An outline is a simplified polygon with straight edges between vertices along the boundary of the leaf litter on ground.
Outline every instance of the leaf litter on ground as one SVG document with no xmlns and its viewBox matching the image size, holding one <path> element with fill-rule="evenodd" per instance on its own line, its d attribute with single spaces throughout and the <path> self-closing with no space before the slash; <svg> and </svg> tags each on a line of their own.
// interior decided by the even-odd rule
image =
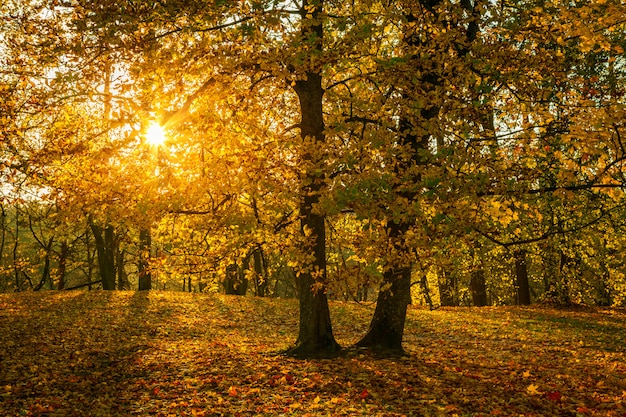
<svg viewBox="0 0 626 417">
<path fill-rule="evenodd" d="M 404 343 L 408 357 L 382 358 L 354 349 L 335 359 L 299 360 L 279 354 L 294 341 L 298 331 L 296 300 L 168 292 L 74 292 L 0 294 L 0 416 L 439 416 L 605 416 L 626 417 L 626 311 L 617 309 L 562 310 L 546 307 L 443 308 L 433 311 L 410 307 Z M 344 347 L 355 343 L 366 331 L 374 305 L 330 302 L 336 338 Z"/>
</svg>

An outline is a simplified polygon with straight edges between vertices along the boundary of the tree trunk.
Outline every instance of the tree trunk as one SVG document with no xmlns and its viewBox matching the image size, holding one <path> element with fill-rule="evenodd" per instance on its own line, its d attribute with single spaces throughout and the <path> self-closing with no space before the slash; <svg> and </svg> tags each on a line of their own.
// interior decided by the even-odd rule
<svg viewBox="0 0 626 417">
<path fill-rule="evenodd" d="M 151 235 L 149 229 L 141 229 L 139 239 L 139 285 L 138 287 L 139 291 L 152 289 L 152 275 L 150 269 L 149 261 L 151 248 Z"/>
<path fill-rule="evenodd" d="M 101 227 L 92 223 L 91 227 L 96 245 L 97 255 L 102 285 L 103 290 L 115 290 L 116 271 L 115 266 L 115 235 L 113 226 L 107 225 L 103 231 Z"/>
<path fill-rule="evenodd" d="M 456 281 L 453 274 L 449 273 L 443 268 L 441 268 L 438 277 L 438 282 L 440 298 L 440 306 L 456 306 L 455 293 Z"/>
<path fill-rule="evenodd" d="M 299 334 L 294 346 L 288 350 L 287 354 L 300 357 L 329 356 L 335 355 L 341 349 L 333 335 L 326 291 L 326 248 L 325 217 L 313 211 L 319 200 L 319 194 L 325 184 L 323 157 L 311 154 L 308 149 L 303 148 L 301 157 L 308 168 L 301 179 L 302 186 L 300 206 L 301 232 L 305 240 L 304 255 L 313 255 L 312 260 L 305 265 L 297 278 L 300 311 L 299 322 Z M 309 69 L 304 76 L 295 81 L 294 88 L 299 100 L 301 117 L 300 132 L 304 142 L 311 140 L 317 145 L 325 142 L 325 126 L 323 112 L 323 99 L 322 76 L 317 72 Z M 305 0 L 302 5 L 301 14 L 302 20 L 302 39 L 312 41 L 311 50 L 311 59 L 317 53 L 322 54 L 323 36 L 322 15 L 323 9 L 323 0 Z"/>
<path fill-rule="evenodd" d="M 411 267 L 405 267 L 398 269 L 389 269 L 383 273 L 383 283 L 379 292 L 375 311 L 367 333 L 355 346 L 364 347 L 376 351 L 384 351 L 401 353 L 405 352 L 402 345 L 407 308 L 410 302 Z"/>
<path fill-rule="evenodd" d="M 247 291 L 248 286 L 248 282 L 245 276 L 245 272 L 240 272 L 240 269 L 236 263 L 229 265 L 226 269 L 226 276 L 223 282 L 225 294 L 230 295 L 245 295 Z"/>
<path fill-rule="evenodd" d="M 473 304 L 474 306 L 481 307 L 487 306 L 487 294 L 485 277 L 484 270 L 481 268 L 472 272 L 472 276 L 470 282 L 470 288 Z"/>
<path fill-rule="evenodd" d="M 313 251 L 315 255 L 315 263 L 310 270 L 302 271 L 297 278 L 297 284 L 299 299 L 299 334 L 295 345 L 287 351 L 288 355 L 300 357 L 310 357 L 333 356 L 341 350 L 334 337 L 331 324 L 329 308 L 325 288 L 326 275 L 325 264 L 325 249 L 324 218 L 309 212 L 307 216 L 303 216 L 302 227 L 317 231 L 318 234 L 313 236 L 315 244 Z"/>
<path fill-rule="evenodd" d="M 45 253 L 44 258 L 44 267 L 42 273 L 41 279 L 38 285 L 34 289 L 34 291 L 38 291 L 42 289 L 47 281 L 49 281 L 50 289 L 53 290 L 54 288 L 52 281 L 50 269 L 51 259 L 52 246 L 55 238 L 51 238 L 48 244 L 44 248 Z"/>
<path fill-rule="evenodd" d="M 116 252 L 117 280 L 117 286 L 118 290 L 130 290 L 130 285 L 126 271 L 125 264 L 125 260 L 124 251 L 119 249 L 119 245 L 117 245 Z"/>
<path fill-rule="evenodd" d="M 69 251 L 69 247 L 66 240 L 61 243 L 59 256 L 58 261 L 58 278 L 57 289 L 61 290 L 65 289 L 65 278 L 67 267 L 67 260 Z"/>
<path fill-rule="evenodd" d="M 15 214 L 15 238 L 13 248 L 13 269 L 15 280 L 15 291 L 17 292 L 21 291 L 21 284 L 19 276 L 20 272 L 18 261 L 19 233 L 19 207 L 20 206 L 16 205 Z"/>
<path fill-rule="evenodd" d="M 374 314 L 367 333 L 356 345 L 358 347 L 371 349 L 375 351 L 388 351 L 392 353 L 404 353 L 402 342 L 406 317 L 407 308 L 411 301 L 410 291 L 411 285 L 411 264 L 398 267 L 387 267 L 383 273 L 383 281 L 380 288 Z M 401 252 L 404 245 L 403 236 L 407 225 L 391 222 L 389 229 L 389 238 Z"/>
<path fill-rule="evenodd" d="M 0 235 L 0 263 L 4 257 L 4 252 L 6 236 L 6 221 L 7 215 L 4 207 L 5 206 L 0 203 L 0 230 L 1 228 Z"/>
<path fill-rule="evenodd" d="M 528 276 L 526 252 L 525 250 L 518 250 L 514 252 L 515 264 L 516 277 L 517 299 L 518 305 L 531 305 L 531 296 Z"/>
<path fill-rule="evenodd" d="M 267 277 L 265 271 L 265 265 L 263 253 L 262 249 L 260 246 L 256 249 L 255 249 L 252 255 L 253 257 L 255 276 L 254 280 L 256 295 L 260 297 L 265 297 L 267 294 L 268 282 Z"/>
<path fill-rule="evenodd" d="M 427 277 L 427 272 L 423 272 L 419 275 L 421 275 L 420 280 L 420 285 L 421 285 L 425 300 L 431 311 L 434 309 L 434 306 L 430 292 L 430 289 Z"/>
</svg>

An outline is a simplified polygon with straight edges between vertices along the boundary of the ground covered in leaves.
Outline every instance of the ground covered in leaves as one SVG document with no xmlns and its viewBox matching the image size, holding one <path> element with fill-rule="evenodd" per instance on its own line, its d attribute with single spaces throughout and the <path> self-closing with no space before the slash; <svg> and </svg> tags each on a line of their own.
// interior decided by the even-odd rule
<svg viewBox="0 0 626 417">
<path fill-rule="evenodd" d="M 544 307 L 422 310 L 414 307 L 409 312 L 405 344 L 409 357 L 382 359 L 354 350 L 337 359 L 299 360 L 276 354 L 294 341 L 297 333 L 297 305 L 296 301 L 165 292 L 91 292 L 0 294 L 0 415 L 5 416 L 305 416 L 488 416 L 626 416 L 626 312 L 622 310 L 561 310 Z M 337 340 L 346 347 L 365 333 L 374 306 L 332 302 L 331 309 Z"/>
</svg>

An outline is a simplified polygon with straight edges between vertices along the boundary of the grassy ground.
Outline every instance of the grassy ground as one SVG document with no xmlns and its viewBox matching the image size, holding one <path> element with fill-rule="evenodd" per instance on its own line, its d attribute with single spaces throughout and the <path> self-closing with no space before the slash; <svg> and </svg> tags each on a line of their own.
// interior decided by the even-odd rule
<svg viewBox="0 0 626 417">
<path fill-rule="evenodd" d="M 297 305 L 296 301 L 162 292 L 49 292 L 0 295 L 0 416 L 224 416 L 279 415 L 455 416 L 626 416 L 626 312 L 622 310 L 560 310 L 540 307 L 466 309 L 410 310 L 404 343 L 410 357 L 395 359 L 379 359 L 358 351 L 333 360 L 297 360 L 275 354 L 293 342 L 297 333 Z M 344 346 L 354 343 L 365 331 L 374 306 L 333 302 L 331 308 L 337 340 Z"/>
</svg>

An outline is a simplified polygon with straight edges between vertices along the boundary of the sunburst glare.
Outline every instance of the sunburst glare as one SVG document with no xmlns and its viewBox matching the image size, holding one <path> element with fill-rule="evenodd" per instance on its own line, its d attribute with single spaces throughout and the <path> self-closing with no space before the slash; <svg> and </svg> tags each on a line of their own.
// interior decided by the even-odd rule
<svg viewBox="0 0 626 417">
<path fill-rule="evenodd" d="M 147 143 L 151 146 L 162 146 L 166 139 L 165 131 L 158 123 L 152 122 L 146 131 L 146 139 Z"/>
</svg>

